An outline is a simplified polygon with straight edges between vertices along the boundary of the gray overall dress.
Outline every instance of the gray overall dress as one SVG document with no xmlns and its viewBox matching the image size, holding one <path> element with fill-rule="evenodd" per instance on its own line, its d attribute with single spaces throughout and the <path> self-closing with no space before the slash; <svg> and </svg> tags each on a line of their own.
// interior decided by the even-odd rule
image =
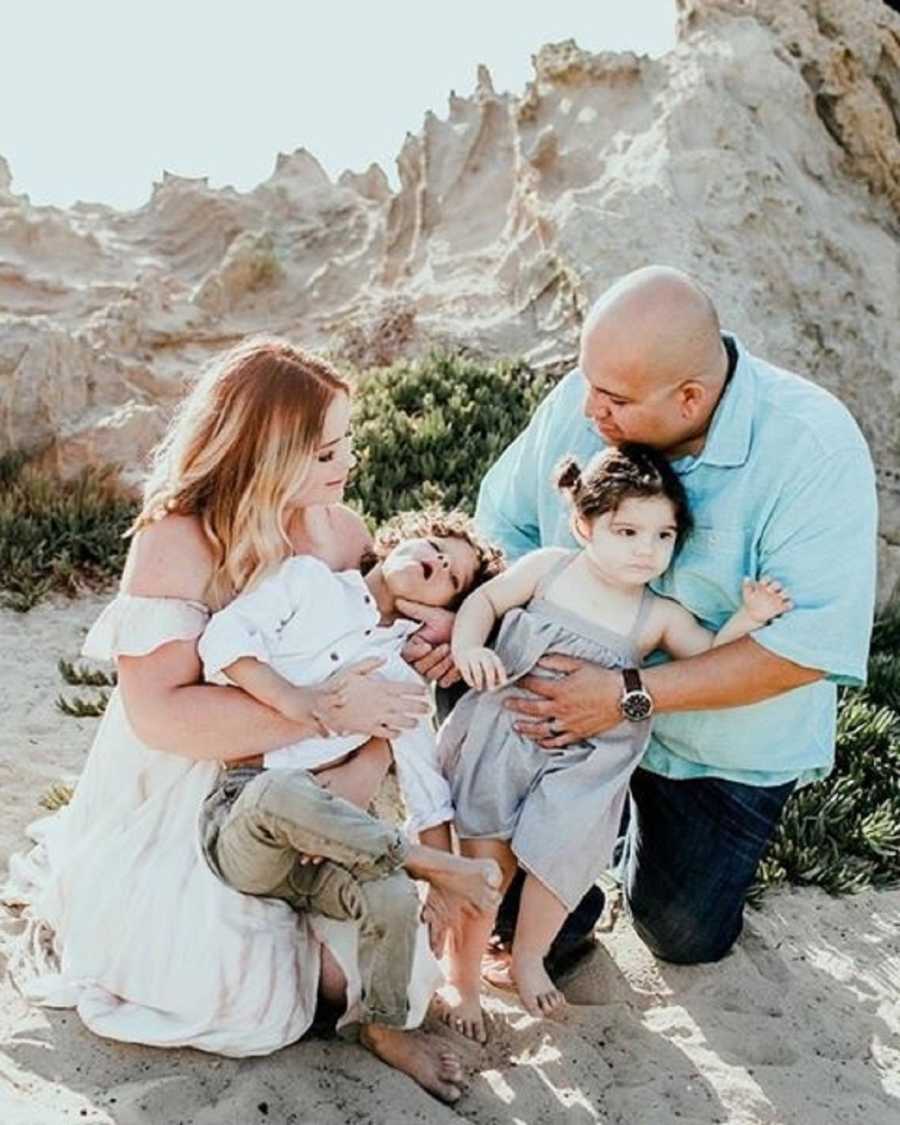
<svg viewBox="0 0 900 1125">
<path fill-rule="evenodd" d="M 571 912 L 609 863 L 618 832 L 630 776 L 644 753 L 650 734 L 650 720 L 622 723 L 606 733 L 548 753 L 513 728 L 523 717 L 502 707 L 506 697 L 522 693 L 512 683 L 495 692 L 467 691 L 444 723 L 439 734 L 439 749 L 451 787 L 458 836 L 507 840 L 521 866 L 540 880 Z M 632 629 L 626 637 L 545 600 L 544 592 L 578 552 L 572 552 L 555 565 L 538 585 L 529 605 L 506 612 L 494 647 L 512 681 L 528 673 L 545 653 L 558 653 L 581 658 L 611 669 L 639 666 L 640 658 L 634 646 L 654 597 L 646 588 Z M 558 673 L 536 668 L 535 675 L 558 678 Z"/>
</svg>

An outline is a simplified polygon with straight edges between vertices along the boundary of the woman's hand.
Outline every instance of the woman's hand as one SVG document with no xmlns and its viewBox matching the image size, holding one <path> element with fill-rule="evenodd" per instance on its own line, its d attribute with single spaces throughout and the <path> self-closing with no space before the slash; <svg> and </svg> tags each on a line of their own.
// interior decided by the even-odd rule
<svg viewBox="0 0 900 1125">
<path fill-rule="evenodd" d="M 425 685 L 379 679 L 370 674 L 385 663 L 382 658 L 369 658 L 341 670 L 327 679 L 322 686 L 322 696 L 314 711 L 315 718 L 333 732 L 358 733 L 389 740 L 395 738 L 404 730 L 415 727 L 420 718 L 431 710 Z"/>
<path fill-rule="evenodd" d="M 479 646 L 455 654 L 456 666 L 468 686 L 478 690 L 494 690 L 506 684 L 508 678 L 506 670 L 500 657 L 490 648 Z"/>
<path fill-rule="evenodd" d="M 538 665 L 564 674 L 557 680 L 530 675 L 522 678 L 520 685 L 539 698 L 512 697 L 505 702 L 506 707 L 530 718 L 515 724 L 516 729 L 544 749 L 553 750 L 605 732 L 623 721 L 619 703 L 622 692 L 622 680 L 619 672 L 603 668 L 586 661 L 558 654 L 550 654 L 538 661 Z"/>
</svg>

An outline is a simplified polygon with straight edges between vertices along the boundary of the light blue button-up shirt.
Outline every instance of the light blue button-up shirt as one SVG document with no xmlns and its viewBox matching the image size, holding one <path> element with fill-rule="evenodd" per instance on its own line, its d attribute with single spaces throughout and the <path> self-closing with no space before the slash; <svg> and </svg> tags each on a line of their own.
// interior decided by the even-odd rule
<svg viewBox="0 0 900 1125">
<path fill-rule="evenodd" d="M 736 341 L 738 361 L 699 455 L 672 462 L 687 492 L 696 527 L 654 589 L 683 603 L 706 627 L 717 631 L 740 605 L 742 577 L 769 575 L 785 583 L 795 609 L 752 634 L 755 641 L 781 657 L 827 673 L 824 679 L 753 705 L 727 709 L 658 714 L 643 767 L 673 778 L 715 776 L 755 785 L 775 785 L 797 778 L 805 782 L 825 776 L 833 765 L 837 684 L 864 684 L 874 605 L 877 512 L 873 465 L 864 439 L 846 407 L 821 387 L 752 356 Z M 582 464 L 605 444 L 583 413 L 586 383 L 579 369 L 570 372 L 541 403 L 528 426 L 485 475 L 475 517 L 483 533 L 504 548 L 510 561 L 539 546 L 578 546 L 570 531 L 568 510 L 552 482 L 554 465 L 571 452 Z"/>
</svg>

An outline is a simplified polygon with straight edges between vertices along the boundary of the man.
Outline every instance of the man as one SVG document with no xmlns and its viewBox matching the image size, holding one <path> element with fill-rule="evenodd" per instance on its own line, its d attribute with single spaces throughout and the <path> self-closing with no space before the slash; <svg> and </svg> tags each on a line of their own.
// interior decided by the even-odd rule
<svg viewBox="0 0 900 1125">
<path fill-rule="evenodd" d="M 508 703 L 523 716 L 519 727 L 548 751 L 633 718 L 655 714 L 653 740 L 632 784 L 631 816 L 623 862 L 624 889 L 636 930 L 655 955 L 684 964 L 718 960 L 730 949 L 741 930 L 745 896 L 787 798 L 797 783 L 825 777 L 833 763 L 837 684 L 863 683 L 874 603 L 876 524 L 875 478 L 865 441 L 847 410 L 824 389 L 750 355 L 737 339 L 722 335 L 712 301 L 690 278 L 674 270 L 652 266 L 624 277 L 598 301 L 584 325 L 579 364 L 538 407 L 530 423 L 488 472 L 481 487 L 476 516 L 480 529 L 513 559 L 541 545 L 575 545 L 565 509 L 550 480 L 553 467 L 565 452 L 585 460 L 606 443 L 644 442 L 667 453 L 687 490 L 696 529 L 655 589 L 680 601 L 711 629 L 718 629 L 739 603 L 743 576 L 773 575 L 789 590 L 796 608 L 749 637 L 688 660 L 654 664 L 630 676 L 554 655 L 544 663 L 565 675 L 554 681 L 529 676 L 520 683 L 531 693 Z"/>
</svg>

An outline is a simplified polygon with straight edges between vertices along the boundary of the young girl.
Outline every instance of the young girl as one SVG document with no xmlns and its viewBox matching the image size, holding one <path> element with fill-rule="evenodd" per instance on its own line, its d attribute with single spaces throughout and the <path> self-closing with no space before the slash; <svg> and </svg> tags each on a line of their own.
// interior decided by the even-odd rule
<svg viewBox="0 0 900 1125">
<path fill-rule="evenodd" d="M 549 1015 L 564 1002 L 545 971 L 543 960 L 561 924 L 610 861 L 630 776 L 646 748 L 650 720 L 626 721 L 602 736 L 547 753 L 515 730 L 516 713 L 504 709 L 505 687 L 527 673 L 549 652 L 568 654 L 612 668 L 637 668 L 649 653 L 660 648 L 676 658 L 691 656 L 749 633 L 792 607 L 778 582 L 745 580 L 742 606 L 716 635 L 706 629 L 681 605 L 653 594 L 647 584 L 665 571 L 691 524 L 685 494 L 677 476 L 663 455 L 647 447 L 629 445 L 604 449 L 582 472 L 573 459 L 562 463 L 556 482 L 572 503 L 572 530 L 582 550 L 550 548 L 534 551 L 466 598 L 456 620 L 451 644 L 455 662 L 470 688 L 441 729 L 438 745 L 449 776 L 463 855 L 497 858 L 507 887 L 519 865 L 527 872 L 512 950 L 512 971 L 522 1002 L 532 1016 Z M 487 1035 L 479 1001 L 481 957 L 493 924 L 490 912 L 465 920 L 454 946 L 444 1018 L 469 1037 L 484 1043 Z M 484 645 L 497 618 L 503 618 L 494 652 Z"/>
</svg>

